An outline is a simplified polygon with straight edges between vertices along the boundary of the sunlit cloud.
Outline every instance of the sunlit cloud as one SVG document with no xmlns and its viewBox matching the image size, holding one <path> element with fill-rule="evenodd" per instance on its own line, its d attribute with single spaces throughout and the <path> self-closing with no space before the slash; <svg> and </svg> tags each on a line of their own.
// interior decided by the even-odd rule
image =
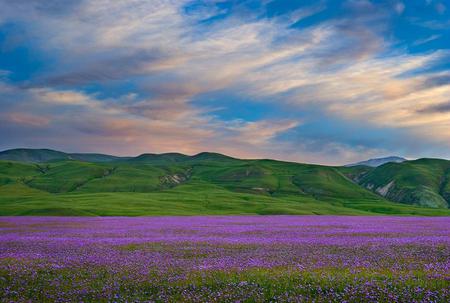
<svg viewBox="0 0 450 303">
<path fill-rule="evenodd" d="M 34 50 L 47 65 L 21 81 L 13 80 L 16 72 L 0 67 L 0 94 L 3 113 L 1 119 L 13 124 L 0 128 L 1 134 L 16 133 L 15 144 L 35 145 L 33 137 L 40 136 L 31 126 L 47 127 L 42 145 L 80 151 L 87 145 L 93 151 L 127 154 L 173 151 L 192 153 L 208 150 L 246 157 L 269 157 L 299 161 L 338 163 L 399 152 L 415 157 L 425 153 L 447 157 L 450 147 L 449 72 L 443 65 L 450 55 L 446 47 L 436 47 L 420 52 L 411 52 L 394 37 L 391 20 L 404 17 L 411 24 L 432 28 L 446 21 L 409 15 L 408 2 L 345 1 L 333 7 L 330 1 L 321 1 L 314 5 L 293 7 L 283 12 L 268 12 L 268 3 L 261 1 L 258 6 L 247 8 L 245 2 L 220 5 L 216 2 L 168 1 L 69 1 L 64 3 L 34 0 L 30 1 L 0 1 L 0 24 L 19 24 L 29 49 Z M 408 135 L 389 140 L 409 148 L 389 146 L 374 136 L 356 144 L 333 134 L 339 125 L 331 125 L 317 139 L 303 132 L 308 123 L 333 116 L 333 123 L 354 123 L 361 126 L 361 132 L 374 129 L 388 136 L 397 136 L 397 130 Z M 278 111 L 256 117 L 239 115 L 240 108 L 213 97 L 200 104 L 195 100 L 205 95 L 213 96 L 228 92 L 256 106 L 269 104 Z M 441 41 L 446 32 L 432 32 L 423 37 L 413 37 L 408 43 L 414 47 L 425 47 Z M 424 4 L 441 17 L 448 13 L 443 3 Z M 408 143 L 412 137 L 426 141 L 429 151 Z M 222 118 L 219 108 L 236 113 Z M 340 10 L 339 14 L 323 17 L 336 9 Z M 68 133 L 74 139 L 70 142 L 62 133 Z M 11 143 L 3 143 L 3 147 L 13 147 Z"/>
</svg>

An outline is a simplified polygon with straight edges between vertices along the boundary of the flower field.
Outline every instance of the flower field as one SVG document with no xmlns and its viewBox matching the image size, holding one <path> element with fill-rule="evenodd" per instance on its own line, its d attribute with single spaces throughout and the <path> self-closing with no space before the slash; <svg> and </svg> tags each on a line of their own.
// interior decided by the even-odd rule
<svg viewBox="0 0 450 303">
<path fill-rule="evenodd" d="M 0 302 L 286 302 L 450 302 L 450 218 L 307 216 L 233 216 L 205 217 L 104 217 L 98 218 L 76 217 L 0 217 Z"/>
</svg>

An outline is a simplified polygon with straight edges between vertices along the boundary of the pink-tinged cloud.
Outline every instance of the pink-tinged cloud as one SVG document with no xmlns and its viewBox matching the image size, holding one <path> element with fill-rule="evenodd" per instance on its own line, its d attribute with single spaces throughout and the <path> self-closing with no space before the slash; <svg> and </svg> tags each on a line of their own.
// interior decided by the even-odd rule
<svg viewBox="0 0 450 303">
<path fill-rule="evenodd" d="M 426 6 L 441 18 L 426 21 L 407 18 L 412 10 L 408 1 L 344 1 L 337 7 L 342 14 L 310 24 L 311 20 L 331 12 L 327 1 L 294 8 L 287 14 L 264 12 L 267 1 L 260 1 L 264 11 L 245 8 L 245 3 L 235 2 L 229 11 L 211 1 L 200 5 L 201 9 L 191 9 L 192 2 L 164 0 L 148 1 L 134 0 L 132 5 L 127 1 L 0 1 L 0 23 L 20 24 L 23 38 L 36 60 L 49 61 L 24 81 L 9 71 L 0 71 L 0 102 L 3 120 L 11 123 L 0 127 L 0 134 L 10 142 L 0 142 L 0 146 L 41 144 L 76 151 L 99 151 L 117 154 L 176 151 L 187 153 L 214 151 L 245 157 L 266 157 L 327 163 L 354 162 L 371 156 L 400 151 L 406 156 L 423 152 L 417 141 L 446 157 L 450 148 L 450 113 L 447 109 L 450 92 L 449 73 L 444 64 L 450 55 L 448 49 L 430 49 L 425 52 L 410 52 L 408 48 L 423 48 L 442 40 L 447 34 L 436 30 L 448 28 L 447 11 L 443 1 L 432 1 Z M 428 28 L 426 37 L 417 37 L 407 46 L 397 40 L 391 27 L 397 19 Z M 355 127 L 343 134 L 337 132 L 348 124 Z M 307 128 L 315 123 L 317 129 Z"/>
<path fill-rule="evenodd" d="M 4 114 L 0 116 L 2 120 L 6 123 L 14 123 L 23 126 L 41 127 L 49 125 L 50 121 L 50 119 L 46 117 L 38 116 L 26 113 L 20 113 L 16 112 L 16 113 L 13 112 L 11 113 Z"/>
</svg>

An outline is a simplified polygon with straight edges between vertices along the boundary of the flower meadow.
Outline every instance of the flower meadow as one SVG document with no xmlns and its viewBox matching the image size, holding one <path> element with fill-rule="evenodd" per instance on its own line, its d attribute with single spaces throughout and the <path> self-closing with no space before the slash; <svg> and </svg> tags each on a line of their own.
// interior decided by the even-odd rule
<svg viewBox="0 0 450 303">
<path fill-rule="evenodd" d="M 0 217 L 0 302 L 413 302 L 450 302 L 450 218 L 309 216 L 205 216 L 195 217 L 8 217 Z"/>
</svg>

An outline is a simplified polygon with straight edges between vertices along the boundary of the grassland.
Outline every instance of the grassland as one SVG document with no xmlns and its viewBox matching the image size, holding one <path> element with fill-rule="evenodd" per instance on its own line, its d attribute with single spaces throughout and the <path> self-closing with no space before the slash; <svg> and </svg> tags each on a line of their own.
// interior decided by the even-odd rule
<svg viewBox="0 0 450 303">
<path fill-rule="evenodd" d="M 450 184 L 449 180 L 450 172 L 450 161 L 439 159 L 421 159 L 413 161 L 409 161 L 401 163 L 389 163 L 374 169 L 362 177 L 360 184 L 366 187 L 377 188 L 390 187 L 384 196 L 390 200 L 399 202 L 415 204 L 432 207 L 437 207 L 448 208 L 450 199 Z"/>
<path fill-rule="evenodd" d="M 424 179 L 409 167 L 418 165 L 408 163 L 409 179 L 402 177 L 398 168 L 389 170 L 390 164 L 374 169 L 366 167 L 334 167 L 267 160 L 241 160 L 214 153 L 203 153 L 192 157 L 174 153 L 158 155 L 147 154 L 131 159 L 118 159 L 102 155 L 89 156 L 103 161 L 93 162 L 53 158 L 46 162 L 31 163 L 6 160 L 0 160 L 0 215 L 60 215 L 85 216 L 191 215 L 246 214 L 308 214 L 373 215 L 380 214 L 445 216 L 450 214 L 450 210 L 445 207 L 447 185 L 435 171 L 445 175 L 447 161 L 442 160 L 437 167 L 432 160 L 432 177 Z M 400 186 L 402 180 L 423 181 L 423 186 L 430 186 L 442 201 L 434 208 L 395 202 L 405 202 L 400 199 L 388 199 L 364 187 L 375 179 L 378 187 L 390 182 L 393 177 Z M 415 190 L 413 183 L 404 182 L 411 190 Z"/>
</svg>

